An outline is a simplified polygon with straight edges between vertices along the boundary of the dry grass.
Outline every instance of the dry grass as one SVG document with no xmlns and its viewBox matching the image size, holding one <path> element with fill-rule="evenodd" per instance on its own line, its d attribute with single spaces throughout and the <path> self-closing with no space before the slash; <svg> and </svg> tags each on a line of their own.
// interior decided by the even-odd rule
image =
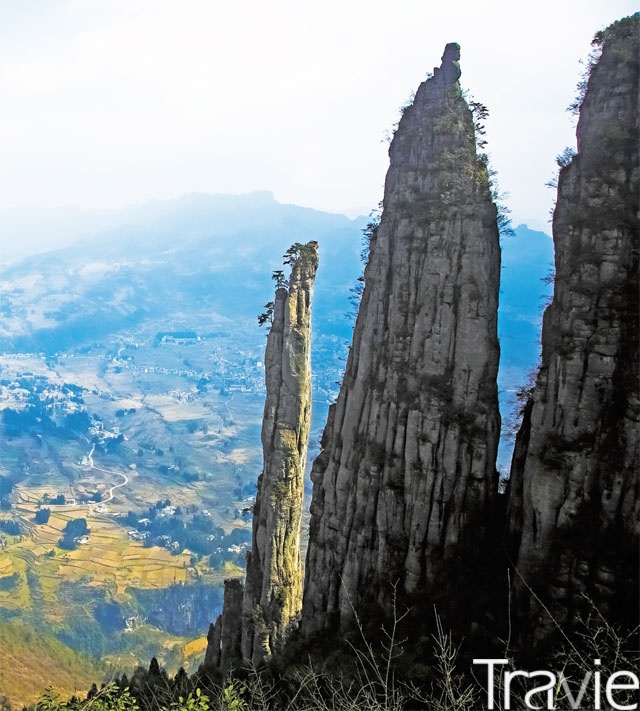
<svg viewBox="0 0 640 711">
<path fill-rule="evenodd" d="M 41 635 L 17 621 L 0 622 L 0 691 L 9 698 L 16 709 L 33 703 L 40 695 L 45 687 L 52 686 L 63 695 L 68 696 L 75 693 L 84 694 L 93 682 L 102 678 L 105 672 L 58 641 Z"/>
<path fill-rule="evenodd" d="M 0 554 L 0 578 L 5 576 L 12 575 L 15 571 L 14 563 L 9 555 L 5 554 Z"/>
<path fill-rule="evenodd" d="M 187 643 L 184 648 L 184 653 L 185 657 L 190 657 L 197 656 L 200 660 L 204 658 L 204 653 L 207 647 L 207 637 L 201 637 Z"/>
</svg>

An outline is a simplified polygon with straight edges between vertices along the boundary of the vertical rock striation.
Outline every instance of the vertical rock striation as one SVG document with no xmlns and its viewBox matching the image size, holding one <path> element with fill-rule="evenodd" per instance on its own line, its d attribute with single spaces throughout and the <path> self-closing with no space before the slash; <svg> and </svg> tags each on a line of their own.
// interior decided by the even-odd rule
<svg viewBox="0 0 640 711">
<path fill-rule="evenodd" d="M 292 265 L 288 285 L 280 274 L 271 313 L 272 321 L 265 352 L 266 394 L 262 431 L 263 462 L 253 514 L 252 550 L 248 555 L 245 586 L 238 580 L 226 581 L 223 614 L 211 628 L 205 663 L 227 669 L 241 660 L 257 663 L 265 656 L 281 648 L 291 630 L 297 627 L 302 601 L 303 574 L 300 547 L 300 531 L 304 498 L 304 478 L 311 411 L 311 366 L 310 361 L 311 299 L 318 262 L 317 243 L 296 244 L 287 251 L 287 263 Z"/>
<path fill-rule="evenodd" d="M 288 289 L 277 288 L 273 310 L 273 320 L 268 337 L 265 356 L 266 384 L 267 391 L 262 428 L 263 470 L 258 480 L 258 490 L 253 515 L 252 550 L 248 557 L 243 610 L 242 652 L 245 659 L 257 662 L 281 647 L 292 628 L 297 627 L 302 601 L 303 574 L 300 547 L 300 533 L 304 494 L 304 480 L 311 411 L 311 365 L 310 361 L 311 299 L 318 262 L 317 242 L 311 242 L 306 245 L 296 244 L 287 253 L 292 266 Z"/>
<path fill-rule="evenodd" d="M 404 595 L 418 598 L 451 584 L 464 585 L 465 570 L 470 573 L 474 555 L 486 541 L 496 494 L 495 462 L 499 431 L 499 418 L 496 379 L 499 351 L 496 329 L 500 259 L 497 220 L 485 163 L 477 156 L 472 112 L 460 93 L 459 45 L 449 44 L 433 77 L 420 85 L 413 103 L 404 112 L 392 142 L 381 221 L 372 236 L 363 294 L 343 383 L 324 432 L 321 451 L 312 468 L 313 494 L 301 628 L 308 636 L 324 629 L 346 628 L 363 605 L 372 603 L 392 615 L 393 585 Z M 448 568 L 447 578 L 438 578 Z"/>
<path fill-rule="evenodd" d="M 554 298 L 543 318 L 541 369 L 516 442 L 508 493 L 508 532 L 515 565 L 515 609 L 522 619 L 524 639 L 537 643 L 550 639 L 557 625 L 568 630 L 594 603 L 608 619 L 638 617 L 638 550 L 640 499 L 638 476 L 639 404 L 638 357 L 638 248 L 639 144 L 638 108 L 640 15 L 617 22 L 593 41 L 602 44 L 602 53 L 589 78 L 577 129 L 578 153 L 560 172 L 557 203 L 553 220 L 556 272 Z"/>
</svg>

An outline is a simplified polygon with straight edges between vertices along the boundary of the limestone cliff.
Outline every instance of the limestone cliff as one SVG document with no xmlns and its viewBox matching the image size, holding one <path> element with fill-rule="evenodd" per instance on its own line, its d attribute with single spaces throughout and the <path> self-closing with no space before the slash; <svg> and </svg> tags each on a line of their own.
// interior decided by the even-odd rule
<svg viewBox="0 0 640 711">
<path fill-rule="evenodd" d="M 492 516 L 496 491 L 495 464 L 499 422 L 496 379 L 499 351 L 496 329 L 500 257 L 497 223 L 486 166 L 477 154 L 472 112 L 460 92 L 459 45 L 449 44 L 434 76 L 420 85 L 412 105 L 405 109 L 391 145 L 381 221 L 371 240 L 364 289 L 345 375 L 336 404 L 332 406 L 322 442 L 323 449 L 312 467 L 313 492 L 302 623 L 305 634 L 350 625 L 354 611 L 371 602 L 390 614 L 394 584 L 403 595 L 421 597 L 447 584 L 437 577 L 448 567 L 448 580 L 462 586 L 474 555 L 483 548 Z"/>
<path fill-rule="evenodd" d="M 559 174 L 557 206 L 553 218 L 556 275 L 554 296 L 543 320 L 541 369 L 517 439 L 509 487 L 508 529 L 515 566 L 515 608 L 522 621 L 524 638 L 536 643 L 549 637 L 557 625 L 567 630 L 595 603 L 608 619 L 638 616 L 638 548 L 640 501 L 638 476 L 639 402 L 638 361 L 638 240 L 639 151 L 638 100 L 640 15 L 617 22 L 595 38 L 602 46 L 602 55 L 590 74 L 577 128 L 578 152 Z"/>
<path fill-rule="evenodd" d="M 227 580 L 222 620 L 211 629 L 207 662 L 225 668 L 241 658 L 256 663 L 282 646 L 291 630 L 297 627 L 302 601 L 303 574 L 300 547 L 300 533 L 304 496 L 304 479 L 311 410 L 311 366 L 310 361 L 311 299 L 318 262 L 317 243 L 296 244 L 287 251 L 287 263 L 292 265 L 288 285 L 281 273 L 276 273 L 277 283 L 275 299 L 270 310 L 271 324 L 265 352 L 266 396 L 262 429 L 263 465 L 253 512 L 252 548 L 248 556 L 244 592 L 227 601 Z"/>
</svg>

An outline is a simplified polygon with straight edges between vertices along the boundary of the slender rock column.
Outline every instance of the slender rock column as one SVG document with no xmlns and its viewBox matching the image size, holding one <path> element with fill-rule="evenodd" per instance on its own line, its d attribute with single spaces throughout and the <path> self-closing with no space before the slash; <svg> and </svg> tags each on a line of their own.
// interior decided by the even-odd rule
<svg viewBox="0 0 640 711">
<path fill-rule="evenodd" d="M 204 665 L 206 667 L 214 667 L 219 668 L 221 665 L 221 639 L 222 617 L 220 614 L 214 623 L 210 624 L 207 636 L 207 646 L 205 654 Z"/>
<path fill-rule="evenodd" d="M 297 628 L 302 601 L 303 572 L 300 548 L 300 534 L 304 497 L 304 478 L 311 413 L 311 367 L 310 358 L 312 293 L 318 262 L 318 243 L 295 244 L 287 252 L 287 262 L 292 267 L 288 283 L 280 275 L 271 312 L 271 325 L 265 352 L 266 394 L 262 431 L 263 463 L 253 513 L 252 549 L 248 554 L 245 586 L 239 581 L 225 581 L 225 597 L 222 618 L 212 628 L 205 662 L 225 669 L 241 660 L 256 663 L 282 647 L 291 631 Z"/>
<path fill-rule="evenodd" d="M 252 550 L 248 557 L 243 610 L 242 652 L 245 659 L 255 662 L 281 648 L 291 630 L 297 627 L 302 601 L 303 574 L 300 547 L 300 532 L 304 499 L 304 479 L 311 412 L 311 374 L 310 351 L 311 329 L 311 298 L 318 262 L 317 243 L 311 242 L 306 245 L 296 244 L 288 253 L 292 267 L 288 288 L 277 288 L 273 310 L 273 320 L 267 341 L 265 363 L 267 392 L 262 429 L 263 470 L 258 482 L 258 490 L 253 515 Z"/>
<path fill-rule="evenodd" d="M 244 590 L 241 579 L 229 579 L 224 581 L 224 589 L 223 610 L 219 620 L 219 632 L 217 621 L 213 631 L 214 644 L 219 633 L 220 642 L 220 668 L 225 672 L 239 663 L 241 659 L 241 629 L 238 623 L 241 616 L 243 594 Z"/>
</svg>

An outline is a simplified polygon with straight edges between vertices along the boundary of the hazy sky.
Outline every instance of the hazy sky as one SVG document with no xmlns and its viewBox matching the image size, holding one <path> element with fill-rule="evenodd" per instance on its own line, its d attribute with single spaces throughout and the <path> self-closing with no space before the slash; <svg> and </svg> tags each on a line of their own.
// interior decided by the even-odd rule
<svg viewBox="0 0 640 711">
<path fill-rule="evenodd" d="M 151 198 L 170 198 L 193 191 L 232 193 L 271 189 L 279 200 L 338 212 L 360 207 L 367 211 L 379 202 L 388 161 L 385 133 L 398 118 L 398 109 L 439 61 L 446 42 L 461 43 L 463 88 L 489 107 L 488 149 L 516 221 L 544 227 L 554 195 L 544 184 L 555 174 L 555 155 L 574 142 L 575 129 L 565 108 L 571 103 L 594 32 L 637 9 L 631 0 L 443 1 L 391 0 L 0 0 L 0 206 L 51 206 L 114 207 Z"/>
</svg>

